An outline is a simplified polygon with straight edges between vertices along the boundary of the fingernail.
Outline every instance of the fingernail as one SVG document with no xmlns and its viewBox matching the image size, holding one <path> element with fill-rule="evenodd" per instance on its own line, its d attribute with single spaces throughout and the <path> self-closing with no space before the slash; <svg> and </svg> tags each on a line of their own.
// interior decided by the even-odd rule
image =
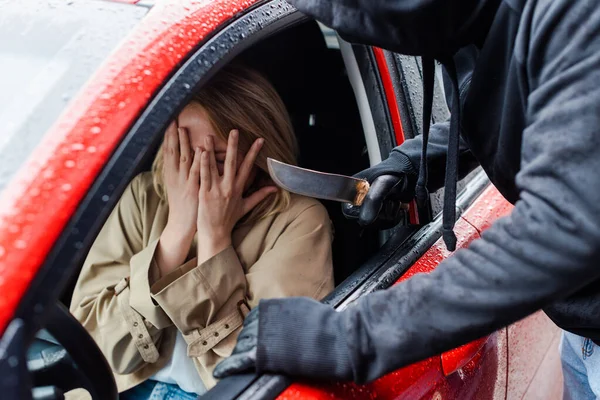
<svg viewBox="0 0 600 400">
<path fill-rule="evenodd" d="M 239 133 L 240 132 L 236 129 L 234 129 L 235 130 L 232 130 L 231 134 L 234 138 L 238 138 L 237 137 Z"/>
<path fill-rule="evenodd" d="M 258 139 L 258 146 L 262 146 L 263 145 L 265 140 L 263 138 L 259 138 L 261 139 Z"/>
</svg>

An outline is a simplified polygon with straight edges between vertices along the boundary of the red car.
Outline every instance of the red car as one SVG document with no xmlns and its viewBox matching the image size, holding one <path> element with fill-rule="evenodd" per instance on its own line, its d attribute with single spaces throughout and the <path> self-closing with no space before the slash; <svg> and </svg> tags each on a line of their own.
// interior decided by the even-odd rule
<svg viewBox="0 0 600 400">
<path fill-rule="evenodd" d="M 115 385 L 108 364 L 87 333 L 66 310 L 76 278 L 94 238 L 129 181 L 141 171 L 148 169 L 169 121 L 214 72 L 236 58 L 263 72 L 278 90 L 290 113 L 301 149 L 301 164 L 308 168 L 351 175 L 384 159 L 392 148 L 420 132 L 421 80 L 419 59 L 342 41 L 334 32 L 307 18 L 282 0 L 149 0 L 117 2 L 50 0 L 30 0 L 26 2 L 3 2 L 0 6 L 0 113 L 3 129 L 0 141 L 0 391 L 2 399 L 61 398 L 60 392 L 78 385 L 87 389 L 94 399 L 116 398 Z M 562 383 L 558 354 L 559 330 L 540 312 L 486 338 L 397 371 L 364 386 L 347 383 L 314 384 L 271 375 L 224 379 L 205 396 L 214 398 L 291 399 L 547 399 L 561 397 Z M 411 210 L 405 224 L 379 235 L 361 235 L 358 225 L 343 218 L 339 204 L 325 202 L 335 227 L 334 264 L 337 287 L 324 301 L 341 310 L 361 296 L 384 289 L 419 272 L 431 271 L 449 254 L 441 242 L 441 193 L 433 193 L 427 210 Z M 456 227 L 460 247 L 466 246 L 496 219 L 512 209 L 479 169 L 460 182 L 460 218 Z M 438 85 L 433 117 L 436 122 L 448 118 L 442 85 Z M 48 333 L 60 343 L 53 344 Z"/>
</svg>

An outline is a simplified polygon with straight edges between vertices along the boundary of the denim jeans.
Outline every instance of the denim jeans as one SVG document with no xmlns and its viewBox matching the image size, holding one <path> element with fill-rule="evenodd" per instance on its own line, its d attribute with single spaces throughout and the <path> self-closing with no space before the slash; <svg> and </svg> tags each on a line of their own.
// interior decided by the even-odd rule
<svg viewBox="0 0 600 400">
<path fill-rule="evenodd" d="M 182 390 L 177 385 L 148 380 L 124 392 L 119 395 L 119 400 L 195 400 L 198 396 L 194 393 L 190 393 Z"/>
<path fill-rule="evenodd" d="M 560 346 L 564 383 L 564 391 L 563 398 L 566 400 L 600 400 L 600 347 L 589 339 L 564 331 L 562 337 Z"/>
</svg>

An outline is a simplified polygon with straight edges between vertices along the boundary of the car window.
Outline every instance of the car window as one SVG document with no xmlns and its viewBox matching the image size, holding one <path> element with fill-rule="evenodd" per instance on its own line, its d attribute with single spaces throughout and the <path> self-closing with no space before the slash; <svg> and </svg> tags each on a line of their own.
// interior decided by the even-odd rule
<svg viewBox="0 0 600 400">
<path fill-rule="evenodd" d="M 108 2 L 81 0 L 28 0 L 24 2 L 0 0 L 0 89 L 0 123 L 2 127 L 0 135 L 0 192 L 72 98 L 117 44 L 146 12 L 147 8 Z"/>
</svg>

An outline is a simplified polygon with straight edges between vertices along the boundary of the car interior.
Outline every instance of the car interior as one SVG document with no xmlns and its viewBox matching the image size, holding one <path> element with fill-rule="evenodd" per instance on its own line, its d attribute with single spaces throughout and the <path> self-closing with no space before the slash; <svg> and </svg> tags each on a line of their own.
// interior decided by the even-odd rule
<svg viewBox="0 0 600 400">
<path fill-rule="evenodd" d="M 238 57 L 241 62 L 262 72 L 273 84 L 287 106 L 299 144 L 299 166 L 326 172 L 352 175 L 370 166 L 359 112 L 356 101 L 337 42 L 334 37 L 329 36 L 325 28 L 312 20 L 279 33 L 252 47 Z M 333 201 L 322 201 L 328 211 L 334 227 L 333 257 L 336 284 L 344 280 L 379 247 L 378 235 L 361 235 L 361 230 L 355 222 L 346 220 L 341 211 L 341 204 Z"/>
<path fill-rule="evenodd" d="M 357 103 L 336 38 L 330 31 L 313 21 L 308 21 L 276 33 L 244 51 L 235 60 L 262 72 L 274 86 L 282 98 L 290 115 L 299 145 L 299 166 L 321 171 L 350 175 L 369 167 L 369 157 Z M 341 211 L 340 202 L 322 201 L 328 211 L 334 227 L 333 256 L 336 285 L 343 281 L 380 247 L 378 235 L 363 234 L 361 229 L 355 222 L 346 220 Z M 36 335 L 36 339 L 29 348 L 28 358 L 36 387 L 41 383 L 58 385 L 63 391 L 78 387 L 90 387 L 90 382 L 73 364 L 67 352 L 43 329 Z M 68 307 L 77 276 L 73 276 L 61 297 L 61 302 Z M 58 368 L 52 364 L 52 356 L 62 365 Z M 62 307 L 63 319 L 71 315 Z M 151 165 L 142 165 L 139 170 L 148 170 Z M 56 375 L 69 375 L 68 381 Z"/>
</svg>

